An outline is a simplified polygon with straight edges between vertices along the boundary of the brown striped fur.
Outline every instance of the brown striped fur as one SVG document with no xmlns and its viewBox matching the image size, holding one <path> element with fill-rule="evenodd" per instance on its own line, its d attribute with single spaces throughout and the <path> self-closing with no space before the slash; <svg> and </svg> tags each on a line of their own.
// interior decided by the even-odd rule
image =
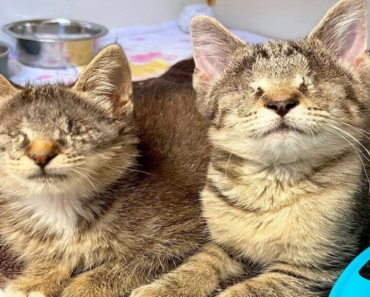
<svg viewBox="0 0 370 297">
<path fill-rule="evenodd" d="M 341 0 L 305 40 L 248 45 L 232 35 L 216 21 L 206 17 L 198 17 L 193 20 L 192 27 L 194 54 L 197 67 L 194 78 L 200 111 L 212 120 L 209 135 L 214 148 L 209 167 L 207 184 L 202 192 L 203 212 L 212 240 L 203 250 L 177 269 L 152 284 L 135 290 L 131 297 L 206 297 L 225 287 L 218 297 L 293 297 L 326 296 L 340 273 L 354 256 L 369 244 L 369 181 L 366 176 L 368 153 L 365 147 L 369 138 L 367 130 L 370 102 L 370 61 L 365 51 L 367 42 L 365 2 L 361 0 Z"/>
<path fill-rule="evenodd" d="M 0 232 L 3 243 L 27 265 L 25 271 L 6 286 L 5 297 L 109 297 L 128 296 L 133 289 L 150 281 L 175 267 L 198 249 L 203 239 L 203 223 L 200 216 L 199 190 L 204 186 L 209 147 L 206 137 L 207 122 L 198 112 L 195 105 L 195 94 L 190 85 L 177 86 L 158 83 L 144 87 L 136 86 L 133 96 L 128 63 L 119 45 L 112 45 L 101 52 L 87 68 L 72 89 L 61 85 L 14 87 L 0 76 L 0 89 L 7 88 L 1 95 L 0 118 L 0 191 Z M 58 153 L 42 170 L 35 164 L 31 153 L 49 153 L 54 146 L 58 146 Z"/>
</svg>

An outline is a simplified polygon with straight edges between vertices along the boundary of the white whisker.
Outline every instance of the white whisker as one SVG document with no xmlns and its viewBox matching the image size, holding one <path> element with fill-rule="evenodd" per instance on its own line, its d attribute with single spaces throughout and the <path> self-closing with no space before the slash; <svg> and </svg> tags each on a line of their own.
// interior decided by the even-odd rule
<svg viewBox="0 0 370 297">
<path fill-rule="evenodd" d="M 369 193 L 370 191 L 370 180 L 368 176 L 366 167 L 361 156 L 360 157 L 359 152 L 366 160 L 370 161 L 361 151 L 361 150 L 355 147 L 346 137 L 336 130 L 332 129 L 334 128 L 328 124 L 327 125 L 328 128 L 325 130 L 332 132 L 332 133 L 337 135 L 343 139 L 347 141 L 354 150 L 356 154 L 360 160 L 362 164 L 364 172 L 365 175 L 369 185 Z M 357 140 L 355 141 L 359 143 Z"/>
</svg>

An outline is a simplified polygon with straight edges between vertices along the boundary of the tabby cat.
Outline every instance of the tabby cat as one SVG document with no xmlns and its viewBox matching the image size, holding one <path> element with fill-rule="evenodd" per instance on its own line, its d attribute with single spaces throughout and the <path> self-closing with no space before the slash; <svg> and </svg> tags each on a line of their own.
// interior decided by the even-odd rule
<svg viewBox="0 0 370 297">
<path fill-rule="evenodd" d="M 366 146 L 370 101 L 370 61 L 366 52 L 367 42 L 367 24 L 364 0 L 343 0 L 333 7 L 306 39 L 253 45 L 246 44 L 234 36 L 212 18 L 196 17 L 192 23 L 192 35 L 196 68 L 194 82 L 200 111 L 212 121 L 209 136 L 214 148 L 209 167 L 207 183 L 201 195 L 203 210 L 212 241 L 180 267 L 151 284 L 135 290 L 131 297 L 206 297 L 220 290 L 219 297 L 294 296 L 326 296 L 341 272 L 353 257 L 369 245 L 369 218 L 370 214 L 369 181 L 365 165 L 370 159 Z"/>
<path fill-rule="evenodd" d="M 0 232 L 2 240 L 27 265 L 24 273 L 9 283 L 2 294 L 8 297 L 109 297 L 128 296 L 134 288 L 147 283 L 178 265 L 182 260 L 196 251 L 203 238 L 203 226 L 198 195 L 205 182 L 208 144 L 206 140 L 207 123 L 197 110 L 195 104 L 195 94 L 191 86 L 168 86 L 137 87 L 133 99 L 130 69 L 126 58 L 119 45 L 112 45 L 101 52 L 84 71 L 74 86 L 51 85 L 16 87 L 0 76 L 0 214 Z"/>
</svg>

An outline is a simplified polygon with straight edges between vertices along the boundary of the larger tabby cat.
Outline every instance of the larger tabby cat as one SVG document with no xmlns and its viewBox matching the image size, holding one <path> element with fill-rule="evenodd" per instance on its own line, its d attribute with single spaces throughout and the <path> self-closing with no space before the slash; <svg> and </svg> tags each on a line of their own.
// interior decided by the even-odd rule
<svg viewBox="0 0 370 297">
<path fill-rule="evenodd" d="M 0 75 L 0 235 L 6 245 L 28 265 L 23 274 L 9 283 L 5 290 L 5 297 L 109 297 L 128 296 L 132 289 L 147 283 L 176 266 L 185 258 L 196 251 L 203 238 L 198 195 L 205 181 L 208 145 L 205 137 L 207 124 L 196 109 L 194 92 L 191 87 L 158 84 L 152 87 L 136 87 L 133 100 L 129 66 L 121 47 L 112 45 L 101 52 L 86 69 L 72 88 L 58 85 L 15 87 Z M 137 133 L 140 137 L 141 156 L 137 157 L 139 153 Z"/>
<path fill-rule="evenodd" d="M 150 285 L 134 290 L 133 297 L 159 297 L 210 296 L 218 287 L 227 286 L 218 297 L 294 296 L 298 297 L 326 296 L 340 273 L 353 257 L 369 244 L 369 218 L 370 214 L 369 183 L 364 164 L 369 157 L 364 145 L 369 136 L 364 130 L 369 124 L 370 92 L 370 62 L 367 53 L 367 27 L 365 3 L 361 0 L 343 0 L 332 9 L 306 39 L 255 45 L 246 44 L 231 34 L 216 21 L 205 17 L 198 17 L 193 20 L 192 29 L 194 52 L 197 68 L 194 78 L 200 111 L 212 120 L 209 135 L 214 148 L 208 172 L 208 181 L 202 193 L 203 211 L 212 240 L 203 250 L 173 272 Z"/>
</svg>

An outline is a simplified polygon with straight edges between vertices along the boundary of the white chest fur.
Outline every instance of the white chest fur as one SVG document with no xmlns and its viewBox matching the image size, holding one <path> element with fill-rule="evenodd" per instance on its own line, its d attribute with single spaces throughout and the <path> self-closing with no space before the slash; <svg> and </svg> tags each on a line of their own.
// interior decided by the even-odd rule
<svg viewBox="0 0 370 297">
<path fill-rule="evenodd" d="M 71 235 L 75 232 L 79 215 L 83 215 L 84 211 L 80 200 L 75 197 L 66 194 L 44 193 L 39 194 L 26 197 L 22 197 L 17 203 L 18 207 L 29 212 L 27 213 L 32 213 L 30 219 L 35 221 L 37 226 L 47 228 L 54 233 L 66 235 L 66 236 Z"/>
</svg>

